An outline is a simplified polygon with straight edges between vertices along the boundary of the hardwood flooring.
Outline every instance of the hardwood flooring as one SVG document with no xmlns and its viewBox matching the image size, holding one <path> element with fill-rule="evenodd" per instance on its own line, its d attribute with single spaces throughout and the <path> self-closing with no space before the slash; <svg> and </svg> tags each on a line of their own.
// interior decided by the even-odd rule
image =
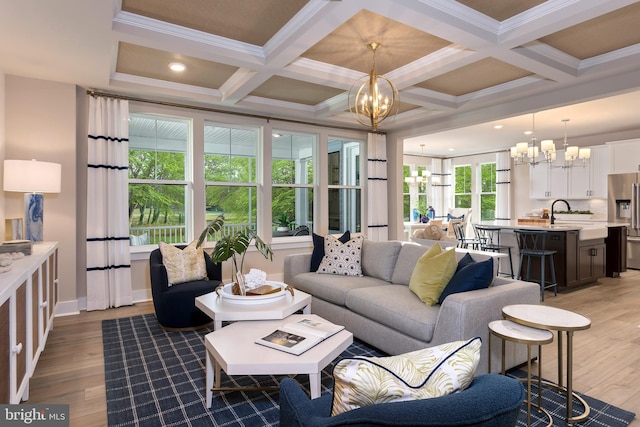
<svg viewBox="0 0 640 427">
<path fill-rule="evenodd" d="M 555 298 L 552 292 L 547 291 L 544 304 L 577 312 L 591 318 L 592 324 L 590 329 L 574 333 L 574 389 L 640 415 L 640 322 L 640 271 L 629 270 L 617 278 L 602 278 L 599 284 L 559 294 Z M 104 319 L 125 317 L 153 312 L 152 302 L 146 302 L 134 306 L 95 312 L 83 312 L 77 316 L 57 317 L 31 382 L 29 403 L 43 403 L 47 404 L 64 403 L 70 405 L 70 425 L 80 427 L 107 426 L 101 323 Z M 553 380 L 557 378 L 556 344 L 543 346 L 543 376 Z M 640 421 L 636 418 L 631 425 L 640 427 Z"/>
</svg>

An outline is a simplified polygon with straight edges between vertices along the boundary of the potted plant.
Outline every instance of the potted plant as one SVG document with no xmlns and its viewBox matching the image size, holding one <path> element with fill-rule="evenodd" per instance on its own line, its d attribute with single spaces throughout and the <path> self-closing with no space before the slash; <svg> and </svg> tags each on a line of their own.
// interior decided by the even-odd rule
<svg viewBox="0 0 640 427">
<path fill-rule="evenodd" d="M 277 231 L 289 231 L 291 224 L 295 222 L 295 218 L 291 217 L 288 213 L 281 213 L 277 218 L 276 222 L 274 222 L 274 225 L 277 225 Z"/>
<path fill-rule="evenodd" d="M 232 258 L 232 281 L 238 280 L 242 280 L 244 260 L 247 250 L 252 241 L 255 241 L 255 247 L 267 260 L 273 260 L 273 252 L 270 246 L 261 239 L 254 230 L 247 227 L 238 231 L 226 232 L 223 228 L 225 215 L 221 214 L 209 223 L 199 236 L 196 247 L 200 247 L 208 235 L 213 237 L 217 232 L 222 232 L 211 254 L 211 260 L 218 264 Z"/>
</svg>

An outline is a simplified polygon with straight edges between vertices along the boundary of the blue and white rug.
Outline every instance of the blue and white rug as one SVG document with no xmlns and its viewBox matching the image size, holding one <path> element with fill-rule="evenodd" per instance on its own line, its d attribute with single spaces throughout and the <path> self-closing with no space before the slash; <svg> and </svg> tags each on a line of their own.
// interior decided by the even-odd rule
<svg viewBox="0 0 640 427">
<path fill-rule="evenodd" d="M 205 360 L 204 335 L 212 331 L 206 328 L 198 331 L 168 332 L 160 327 L 153 314 L 102 321 L 108 421 L 110 427 L 141 426 L 278 426 L 279 420 L 278 391 L 215 392 L 211 409 L 205 407 Z M 591 417 L 575 426 L 627 426 L 635 414 L 583 395 L 591 407 Z M 277 385 L 281 376 L 242 376 L 228 377 L 223 373 L 221 386 L 225 387 Z M 544 389 L 543 394 L 543 406 L 554 416 L 554 425 L 564 426 L 565 401 L 555 391 Z M 381 353 L 357 341 L 340 356 L 345 357 L 357 355 L 380 356 Z M 322 393 L 330 392 L 333 385 L 331 364 L 322 373 Z M 526 425 L 526 406 L 522 407 L 518 425 Z M 308 389 L 308 376 L 297 376 L 298 381 Z M 532 426 L 547 425 L 532 415 Z M 574 410 L 580 410 L 579 405 L 574 403 Z"/>
</svg>

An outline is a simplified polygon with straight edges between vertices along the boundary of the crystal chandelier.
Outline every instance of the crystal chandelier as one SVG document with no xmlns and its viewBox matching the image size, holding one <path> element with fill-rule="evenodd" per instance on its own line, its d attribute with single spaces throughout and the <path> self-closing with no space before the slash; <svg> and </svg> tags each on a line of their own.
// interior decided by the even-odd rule
<svg viewBox="0 0 640 427">
<path fill-rule="evenodd" d="M 349 109 L 358 122 L 366 126 L 370 126 L 372 131 L 376 132 L 380 123 L 388 117 L 397 113 L 399 106 L 399 94 L 397 89 L 389 79 L 376 73 L 376 67 L 375 57 L 377 49 L 381 46 L 378 42 L 373 42 L 368 45 L 373 54 L 373 65 L 372 69 L 368 75 L 356 80 L 349 91 L 348 98 Z"/>
</svg>

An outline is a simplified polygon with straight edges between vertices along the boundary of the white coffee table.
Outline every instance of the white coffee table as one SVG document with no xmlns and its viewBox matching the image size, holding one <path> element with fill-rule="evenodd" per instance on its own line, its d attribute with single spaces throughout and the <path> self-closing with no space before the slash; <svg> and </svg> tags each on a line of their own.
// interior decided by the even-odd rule
<svg viewBox="0 0 640 427">
<path fill-rule="evenodd" d="M 353 343 L 353 334 L 344 329 L 298 356 L 282 351 L 256 344 L 255 340 L 268 334 L 284 324 L 297 321 L 303 317 L 324 320 L 316 315 L 304 315 L 294 315 L 278 320 L 249 321 L 237 322 L 209 333 L 205 336 L 206 358 L 206 400 L 207 408 L 211 407 L 213 391 L 230 390 L 226 388 L 221 388 L 219 370 L 215 367 L 220 367 L 229 375 L 279 375 L 302 374 L 309 375 L 311 399 L 319 397 L 321 392 L 321 371 Z"/>
<path fill-rule="evenodd" d="M 230 302 L 215 292 L 213 292 L 200 296 L 195 299 L 195 305 L 206 314 L 214 321 L 214 330 L 221 329 L 223 321 L 267 320 L 276 319 L 282 319 L 300 310 L 305 314 L 311 314 L 311 304 L 312 296 L 295 288 L 293 297 L 289 292 L 285 292 L 285 296 L 277 301 L 260 304 L 242 304 Z"/>
</svg>

